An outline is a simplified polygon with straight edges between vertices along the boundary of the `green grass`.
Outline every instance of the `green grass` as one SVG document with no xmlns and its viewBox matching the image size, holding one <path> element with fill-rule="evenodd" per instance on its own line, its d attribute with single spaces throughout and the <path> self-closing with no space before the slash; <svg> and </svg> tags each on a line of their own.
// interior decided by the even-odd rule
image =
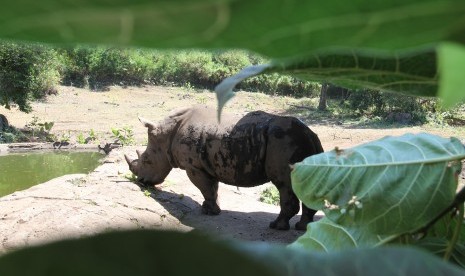
<svg viewBox="0 0 465 276">
<path fill-rule="evenodd" d="M 276 187 L 274 186 L 270 186 L 261 191 L 261 192 L 259 200 L 265 203 L 279 206 L 280 201 L 279 194 L 279 193 Z"/>
</svg>

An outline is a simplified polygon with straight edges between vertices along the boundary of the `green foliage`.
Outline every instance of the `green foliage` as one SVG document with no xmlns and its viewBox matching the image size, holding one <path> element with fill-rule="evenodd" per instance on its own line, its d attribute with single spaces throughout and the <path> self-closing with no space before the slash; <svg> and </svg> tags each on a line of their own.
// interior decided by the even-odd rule
<svg viewBox="0 0 465 276">
<path fill-rule="evenodd" d="M 145 84 L 174 85 L 190 88 L 213 89 L 222 79 L 238 72 L 244 67 L 261 62 L 267 61 L 258 55 L 236 50 L 214 52 L 197 50 L 183 51 L 154 51 L 126 48 L 112 48 L 81 46 L 61 50 L 64 62 L 62 83 L 66 84 L 94 88 L 102 88 L 109 85 L 141 85 Z M 315 95 L 317 84 L 299 80 L 289 76 L 282 76 L 278 74 L 269 74 L 250 79 L 239 85 L 239 89 L 284 95 L 305 96 Z"/>
<path fill-rule="evenodd" d="M 86 144 L 87 142 L 83 134 L 81 133 L 79 133 L 76 137 L 76 142 L 79 144 Z"/>
<path fill-rule="evenodd" d="M 307 158 L 295 165 L 291 175 L 294 190 L 299 198 L 310 208 L 325 211 L 326 218 L 308 225 L 307 233 L 298 239 L 293 246 L 329 252 L 346 248 L 378 246 L 392 241 L 401 242 L 403 238 L 411 239 L 411 234 L 419 231 L 431 222 L 454 202 L 457 186 L 457 176 L 461 170 L 460 160 L 465 158 L 465 148 L 457 138 L 447 139 L 428 134 L 408 135 L 397 137 L 388 137 L 346 150 L 337 149 Z M 463 224 L 463 214 L 456 219 Z M 463 200 L 458 204 L 463 206 Z M 442 238 L 448 237 L 440 234 Z"/>
<path fill-rule="evenodd" d="M 58 242 L 42 247 L 30 248 L 12 253 L 0 258 L 0 274 L 5 275 L 132 275 L 275 275 L 272 270 L 223 243 L 213 242 L 209 239 L 194 233 L 184 234 L 173 232 L 130 231 L 122 233 L 109 233 L 90 238 L 84 238 L 79 241 L 75 240 Z M 204 256 L 216 256 L 214 262 Z M 27 262 L 19 265 L 20 258 Z M 71 265 L 75 260 L 80 261 Z"/>
<path fill-rule="evenodd" d="M 86 143 L 93 142 L 97 141 L 98 140 L 98 136 L 95 132 L 94 129 L 90 129 L 88 136 L 86 139 Z"/>
<path fill-rule="evenodd" d="M 249 243 L 250 244 L 242 244 L 239 248 L 249 254 L 251 258 L 261 261 L 268 266 L 272 267 L 281 275 L 390 275 L 441 275 L 451 273 L 463 274 L 463 270 L 459 269 L 455 266 L 446 263 L 420 250 L 412 248 L 390 246 L 390 247 L 371 249 L 363 248 L 343 250 L 329 254 L 289 247 L 283 248 L 277 245 Z"/>
<path fill-rule="evenodd" d="M 114 276 L 123 275 L 257 275 L 321 275 L 441 275 L 459 276 L 464 274 L 462 270 L 422 251 L 409 248 L 394 247 L 390 248 L 341 251 L 336 254 L 321 254 L 308 251 L 290 249 L 280 245 L 271 245 L 263 243 L 252 243 L 238 242 L 230 243 L 213 240 L 194 232 L 184 233 L 161 231 L 135 230 L 131 231 L 107 233 L 85 238 L 56 242 L 45 245 L 18 250 L 0 257 L 0 275 L 110 275 Z M 206 256 L 214 256 L 214 261 Z"/>
<path fill-rule="evenodd" d="M 55 140 L 56 140 L 60 142 L 69 142 L 71 139 L 71 134 L 68 130 L 68 132 L 63 132 L 59 137 L 55 137 L 54 141 Z"/>
<path fill-rule="evenodd" d="M 116 43 L 120 45 L 131 45 L 155 48 L 237 48 L 248 49 L 275 58 L 291 57 L 309 53 L 313 51 L 344 47 L 366 49 L 379 49 L 387 52 L 400 49 L 410 49 L 445 41 L 463 43 L 462 33 L 465 28 L 460 24 L 465 7 L 463 2 L 459 0 L 436 1 L 432 0 L 421 1 L 417 0 L 380 2 L 376 2 L 369 5 L 364 1 L 356 2 L 313 1 L 300 3 L 295 5 L 280 1 L 216 1 L 198 0 L 187 3 L 183 1 L 155 1 L 143 0 L 135 2 L 125 1 L 110 4 L 93 1 L 87 1 L 77 6 L 72 3 L 59 3 L 51 0 L 47 0 L 38 5 L 31 1 L 26 5 L 19 6 L 12 3 L 4 6 L 1 15 L 3 26 L 0 30 L 0 37 L 19 40 L 76 43 Z M 97 12 L 106 16 L 94 16 Z M 21 22 L 20 18 L 29 18 Z M 266 3 L 267 9 L 262 9 Z"/>
<path fill-rule="evenodd" d="M 121 2 L 116 5 L 96 5 L 91 0 L 77 7 L 68 3 L 59 3 L 59 13 L 48 8 L 58 4 L 53 1 L 19 8 L 12 5 L 4 7 L 3 17 L 4 26 L 10 27 L 0 29 L 0 36 L 6 38 L 54 42 L 80 42 L 93 43 L 112 42 L 121 44 L 157 48 L 244 48 L 275 58 L 283 58 L 264 68 L 260 73 L 271 72 L 286 73 L 314 81 L 322 80 L 355 88 L 363 88 L 408 93 L 416 95 L 440 96 L 445 99 L 445 105 L 449 106 L 464 96 L 456 91 L 465 85 L 459 69 L 465 56 L 462 35 L 463 29 L 459 23 L 465 10 L 465 4 L 459 0 L 434 1 L 398 0 L 368 5 L 362 1 L 355 3 L 343 3 L 328 1 L 313 1 L 292 5 L 284 5 L 280 1 L 266 2 L 267 8 L 265 13 L 262 1 L 224 1 L 220 2 L 199 0 L 186 5 L 183 1 L 159 2 L 144 1 L 135 3 Z M 121 9 L 131 19 L 125 24 L 114 24 L 121 21 Z M 97 8 L 107 16 L 92 16 L 92 11 Z M 29 18 L 28 22 L 15 23 L 16 18 Z M 61 20 L 41 20 L 45 18 L 55 18 L 60 15 Z"/>
<path fill-rule="evenodd" d="M 347 103 L 350 109 L 354 111 L 359 115 L 370 115 L 383 117 L 388 123 L 425 123 L 428 121 L 427 114 L 431 113 L 435 113 L 437 106 L 436 100 L 432 99 L 392 93 L 367 90 L 362 91 L 353 91 L 347 99 Z"/>
<path fill-rule="evenodd" d="M 44 121 L 45 122 L 40 122 L 38 117 L 34 115 L 32 121 L 27 123 L 26 126 L 26 130 L 31 133 L 32 139 L 37 139 L 47 141 L 54 141 L 56 137 L 51 133 L 51 129 L 53 128 L 54 124 L 54 122 L 50 122 Z"/>
<path fill-rule="evenodd" d="M 14 134 L 10 132 L 5 131 L 1 131 L 0 134 L 0 143 L 11 143 L 15 141 L 16 139 Z"/>
<path fill-rule="evenodd" d="M 212 53 L 201 51 L 193 51 L 191 52 L 181 51 L 179 52 L 173 52 L 165 57 L 158 56 L 157 62 L 163 61 L 164 68 L 166 68 L 166 72 L 170 72 L 169 76 L 165 75 L 161 78 L 168 82 L 177 82 L 181 80 L 186 83 L 188 83 L 204 88 L 211 88 L 215 86 L 209 79 L 210 75 L 213 73 L 215 65 L 212 60 Z"/>
<path fill-rule="evenodd" d="M 41 99 L 46 95 L 55 92 L 55 87 L 58 83 L 60 78 L 59 70 L 60 64 L 56 51 L 48 47 L 36 44 L 22 44 L 10 42 L 0 42 L 0 105 L 10 108 L 11 104 L 16 104 L 21 111 L 27 112 L 31 111 L 30 100 L 35 99 Z"/>
<path fill-rule="evenodd" d="M 89 132 L 89 136 L 91 140 L 95 140 L 97 139 L 97 135 L 94 130 L 95 129 L 91 129 Z"/>
<path fill-rule="evenodd" d="M 130 181 L 134 183 L 136 183 L 137 179 L 137 176 L 135 175 L 131 172 L 124 175 L 124 177 Z"/>
<path fill-rule="evenodd" d="M 111 85 L 139 85 L 148 83 L 153 69 L 153 64 L 150 53 L 151 52 L 134 49 L 122 48 L 111 48 L 82 46 L 78 46 L 73 48 L 67 48 L 62 51 L 66 61 L 63 83 L 67 84 L 96 89 Z"/>
<path fill-rule="evenodd" d="M 7 143 L 22 142 L 30 140 L 19 130 L 11 126 L 9 126 L 0 131 L 0 144 L 3 143 Z"/>
<path fill-rule="evenodd" d="M 146 188 L 143 192 L 146 197 L 150 197 L 151 196 L 151 192 L 148 190 Z"/>
<path fill-rule="evenodd" d="M 216 88 L 220 109 L 233 95 L 232 89 L 242 81 L 249 77 L 256 77 L 257 75 L 276 72 L 290 74 L 300 79 L 312 81 L 327 82 L 352 89 L 367 89 L 388 92 L 395 92 L 418 96 L 438 96 L 439 82 L 437 75 L 437 69 L 435 49 L 427 51 L 396 53 L 391 54 L 350 50 L 346 53 L 343 51 L 316 53 L 296 59 L 291 59 L 284 61 L 276 61 L 266 65 L 257 65 L 249 67 L 238 73 L 238 79 L 234 76 L 226 79 Z M 450 90 L 440 93 L 452 93 Z M 445 102 L 450 106 L 452 102 Z"/>
<path fill-rule="evenodd" d="M 269 204 L 278 205 L 279 205 L 280 200 L 279 196 L 279 192 L 275 186 L 270 186 L 261 191 L 259 200 L 262 202 Z"/>
<path fill-rule="evenodd" d="M 448 260 L 462 267 L 465 267 L 465 223 L 463 209 L 463 204 L 459 208 L 459 212 L 450 216 L 448 215 L 443 217 L 433 225 L 433 227 L 427 232 L 425 237 L 417 241 L 411 242 L 413 244 L 421 248 L 425 249 L 446 260 Z"/>
<path fill-rule="evenodd" d="M 302 248 L 310 251 L 330 253 L 345 250 L 352 248 L 369 248 L 384 244 L 393 239 L 391 236 L 383 236 L 364 231 L 355 225 L 343 226 L 332 221 L 331 219 L 324 217 L 316 222 L 310 223 L 307 227 L 307 232 L 296 240 L 296 241 L 288 246 L 291 248 Z"/>
<path fill-rule="evenodd" d="M 111 129 L 113 138 L 116 138 L 118 143 L 120 143 L 123 145 L 131 145 L 135 144 L 135 140 L 133 131 L 130 127 L 124 126 L 126 127 L 118 128 L 113 128 Z"/>
<path fill-rule="evenodd" d="M 87 144 L 90 142 L 96 141 L 97 140 L 97 136 L 94 130 L 92 128 L 89 132 L 88 136 L 86 136 L 82 133 L 79 133 L 76 137 L 76 142 L 79 144 Z"/>
<path fill-rule="evenodd" d="M 79 87 L 84 87 L 89 88 L 89 77 L 93 68 L 97 62 L 99 55 L 102 51 L 100 48 L 88 46 L 78 46 L 66 48 L 60 51 L 61 56 L 64 64 L 62 71 L 62 78 L 61 82 L 66 85 L 73 85 Z"/>
<path fill-rule="evenodd" d="M 150 58 L 145 57 L 143 51 L 134 50 L 132 51 L 126 49 L 110 48 L 102 51 L 95 62 L 92 66 L 89 78 L 89 82 L 92 88 L 96 88 L 100 86 L 105 86 L 113 84 L 126 85 L 136 85 L 147 83 L 150 76 L 152 64 Z"/>
</svg>

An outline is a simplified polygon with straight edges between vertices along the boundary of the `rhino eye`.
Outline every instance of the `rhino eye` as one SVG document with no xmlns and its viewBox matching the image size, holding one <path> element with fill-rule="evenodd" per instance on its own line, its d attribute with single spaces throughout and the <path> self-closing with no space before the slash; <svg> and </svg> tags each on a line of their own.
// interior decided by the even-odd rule
<svg viewBox="0 0 465 276">
<path fill-rule="evenodd" d="M 147 156 L 143 156 L 142 158 L 142 162 L 145 164 L 151 165 L 152 163 L 152 162 Z"/>
</svg>

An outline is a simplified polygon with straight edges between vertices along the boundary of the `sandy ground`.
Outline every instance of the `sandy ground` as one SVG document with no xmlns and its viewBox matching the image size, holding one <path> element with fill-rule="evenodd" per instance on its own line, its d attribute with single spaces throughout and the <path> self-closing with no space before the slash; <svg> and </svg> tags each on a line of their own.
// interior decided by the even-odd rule
<svg viewBox="0 0 465 276">
<path fill-rule="evenodd" d="M 156 121 L 162 118 L 175 108 L 201 104 L 216 106 L 216 99 L 214 94 L 208 91 L 194 91 L 180 88 L 151 86 L 145 87 L 111 87 L 108 91 L 100 92 L 95 92 L 83 89 L 63 86 L 59 88 L 59 94 L 50 96 L 44 102 L 33 103 L 33 112 L 28 114 L 20 112 L 16 109 L 7 110 L 0 106 L 0 114 L 4 114 L 8 119 L 11 125 L 18 127 L 24 127 L 26 123 L 33 121 L 35 115 L 42 122 L 55 122 L 52 132 L 59 137 L 70 133 L 73 140 L 77 134 L 87 135 L 91 129 L 98 133 L 101 141 L 111 141 L 111 128 L 130 127 L 134 132 L 136 140 L 139 144 L 147 140 L 146 130 L 138 121 L 137 116 L 141 116 L 150 120 Z M 420 127 L 408 127 L 379 129 L 359 128 L 334 122 L 317 121 L 312 118 L 302 117 L 298 111 L 290 105 L 300 104 L 297 99 L 270 96 L 258 93 L 239 92 L 235 98 L 225 106 L 225 112 L 244 114 L 253 110 L 262 110 L 275 113 L 295 116 L 308 123 L 311 129 L 319 135 L 325 150 L 332 149 L 336 146 L 340 148 L 345 148 L 380 138 L 389 135 L 401 135 L 408 132 L 413 133 L 425 131 L 446 137 L 451 136 L 463 135 L 463 131 L 448 128 L 440 129 L 435 129 Z"/>
</svg>

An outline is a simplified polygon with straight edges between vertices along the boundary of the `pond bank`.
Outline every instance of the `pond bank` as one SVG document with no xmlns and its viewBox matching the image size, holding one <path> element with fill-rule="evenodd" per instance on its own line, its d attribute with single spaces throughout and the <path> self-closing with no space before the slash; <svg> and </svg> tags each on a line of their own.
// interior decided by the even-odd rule
<svg viewBox="0 0 465 276">
<path fill-rule="evenodd" d="M 168 217 L 168 212 L 153 200 L 143 195 L 138 186 L 118 175 L 120 155 L 116 152 L 105 158 L 105 163 L 88 175 L 82 174 L 66 175 L 38 185 L 23 191 L 19 191 L 4 197 L 0 198 L 0 252 L 5 252 L 18 248 L 64 238 L 85 236 L 104 231 L 134 228 L 181 228 L 178 220 Z"/>
<path fill-rule="evenodd" d="M 98 145 L 90 144 L 78 144 L 62 142 L 46 143 L 34 143 L 18 143 L 0 144 L 0 155 L 10 152 L 36 151 L 45 150 L 92 150 L 99 151 Z"/>
</svg>

